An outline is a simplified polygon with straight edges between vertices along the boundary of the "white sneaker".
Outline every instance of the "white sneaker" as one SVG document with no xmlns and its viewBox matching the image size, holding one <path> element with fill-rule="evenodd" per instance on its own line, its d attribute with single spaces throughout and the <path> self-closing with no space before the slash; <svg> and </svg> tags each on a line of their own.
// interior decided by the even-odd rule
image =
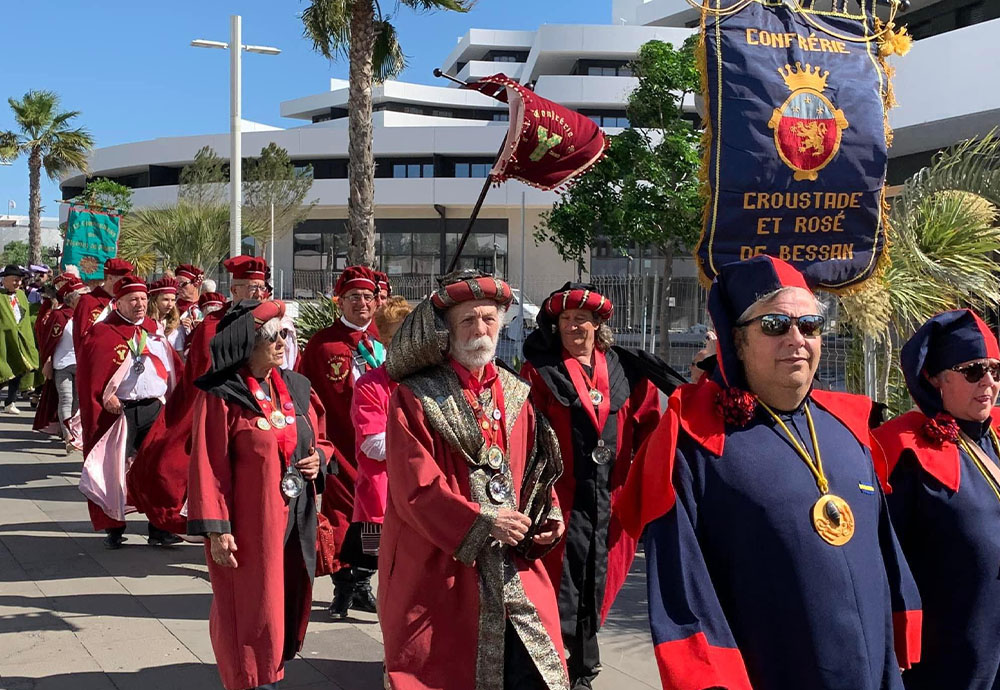
<svg viewBox="0 0 1000 690">
<path fill-rule="evenodd" d="M 10 403 L 5 407 L 3 411 L 8 414 L 15 415 L 19 415 L 22 413 L 19 409 L 14 403 Z"/>
</svg>

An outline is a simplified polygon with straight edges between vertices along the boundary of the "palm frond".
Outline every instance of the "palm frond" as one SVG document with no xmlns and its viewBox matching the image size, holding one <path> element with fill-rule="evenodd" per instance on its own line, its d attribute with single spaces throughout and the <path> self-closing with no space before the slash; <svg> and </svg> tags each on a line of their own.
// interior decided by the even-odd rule
<svg viewBox="0 0 1000 690">
<path fill-rule="evenodd" d="M 0 161 L 7 162 L 13 161 L 21 152 L 21 138 L 16 132 L 9 131 L 0 131 Z"/>
<path fill-rule="evenodd" d="M 388 19 L 375 21 L 375 38 L 372 55 L 373 79 L 376 83 L 381 83 L 398 75 L 406 69 L 406 60 L 398 40 L 398 36 L 395 28 Z"/>
<path fill-rule="evenodd" d="M 350 43 L 350 22 L 352 1 L 371 1 L 369 0 L 313 0 L 301 15 L 304 36 L 311 41 L 314 51 L 333 61 L 336 56 L 348 57 L 347 49 Z"/>
<path fill-rule="evenodd" d="M 93 138 L 87 130 L 79 128 L 55 133 L 48 140 L 48 145 L 43 157 L 43 164 L 47 174 L 52 179 L 56 179 L 64 172 L 75 169 L 85 173 L 89 170 L 89 153 L 93 148 L 95 143 Z"/>
<path fill-rule="evenodd" d="M 335 323 L 341 314 L 339 307 L 332 298 L 299 302 L 299 314 L 295 321 L 297 337 L 300 347 L 304 348 L 306 344 L 315 333 Z"/>
<path fill-rule="evenodd" d="M 448 10 L 465 13 L 472 9 L 478 0 L 399 0 L 400 3 L 416 11 L 425 11 Z"/>
<path fill-rule="evenodd" d="M 12 98 L 8 99 L 18 127 L 33 139 L 38 139 L 40 134 L 47 129 L 59 104 L 59 97 L 55 92 L 43 90 L 33 90 L 26 93 L 24 97 L 19 101 Z"/>
</svg>

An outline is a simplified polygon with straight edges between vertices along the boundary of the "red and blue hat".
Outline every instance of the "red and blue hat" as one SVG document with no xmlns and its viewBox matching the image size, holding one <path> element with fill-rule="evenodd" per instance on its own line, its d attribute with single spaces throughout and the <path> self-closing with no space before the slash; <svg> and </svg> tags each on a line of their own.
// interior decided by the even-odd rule
<svg viewBox="0 0 1000 690">
<path fill-rule="evenodd" d="M 368 290 L 376 292 L 378 279 L 375 271 L 368 267 L 363 265 L 356 265 L 345 268 L 339 277 L 334 289 L 334 293 L 337 297 L 342 296 L 352 289 L 361 289 Z"/>
<path fill-rule="evenodd" d="M 1000 347 L 996 338 L 987 324 L 972 309 L 959 309 L 940 313 L 925 322 L 903 346 L 900 353 L 900 363 L 910 395 L 923 413 L 931 418 L 944 410 L 940 391 L 927 378 L 964 362 L 986 359 L 1000 360 Z"/>
<path fill-rule="evenodd" d="M 747 389 L 742 365 L 737 356 L 733 332 L 739 318 L 747 309 L 761 298 L 783 287 L 796 287 L 811 291 L 803 274 L 785 261 L 766 255 L 761 255 L 748 260 L 733 262 L 722 266 L 712 284 L 709 295 L 708 308 L 718 339 L 718 355 L 719 365 L 716 371 L 716 378 L 721 385 Z"/>
</svg>

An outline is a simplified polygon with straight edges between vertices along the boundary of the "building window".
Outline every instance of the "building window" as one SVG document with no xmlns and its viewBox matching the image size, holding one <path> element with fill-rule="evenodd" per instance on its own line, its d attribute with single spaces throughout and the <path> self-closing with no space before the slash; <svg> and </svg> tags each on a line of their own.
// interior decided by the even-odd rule
<svg viewBox="0 0 1000 690">
<path fill-rule="evenodd" d="M 580 112 L 585 115 L 599 126 L 610 128 L 629 128 L 630 122 L 625 113 L 612 111 L 606 112 L 581 110 Z"/>
<path fill-rule="evenodd" d="M 433 163 L 427 163 L 420 161 L 415 162 L 393 162 L 391 165 L 392 178 L 419 178 L 424 177 L 429 178 L 434 177 L 434 167 Z"/>
<path fill-rule="evenodd" d="M 493 121 L 498 122 L 509 122 L 509 112 L 495 112 L 492 116 Z"/>
<path fill-rule="evenodd" d="M 571 73 L 574 75 L 597 76 L 606 76 L 629 77 L 633 76 L 633 72 L 629 61 L 619 61 L 599 60 L 581 59 L 576 64 Z"/>
</svg>

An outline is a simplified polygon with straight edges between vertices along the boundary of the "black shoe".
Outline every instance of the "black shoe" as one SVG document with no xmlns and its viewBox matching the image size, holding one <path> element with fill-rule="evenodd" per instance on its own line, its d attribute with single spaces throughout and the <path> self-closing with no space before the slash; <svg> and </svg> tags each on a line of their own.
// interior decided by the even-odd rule
<svg viewBox="0 0 1000 690">
<path fill-rule="evenodd" d="M 571 690 L 593 690 L 590 677 L 581 677 L 572 682 Z"/>
<path fill-rule="evenodd" d="M 126 539 L 123 535 L 125 528 L 113 528 L 105 530 L 106 534 L 104 541 L 104 545 L 106 549 L 113 550 L 121 549 Z"/>
<path fill-rule="evenodd" d="M 371 583 L 372 572 L 367 570 L 355 569 L 355 583 L 353 597 L 352 596 L 350 607 L 356 610 L 369 613 L 377 613 L 377 607 L 376 600 L 372 592 Z"/>
<path fill-rule="evenodd" d="M 343 619 L 347 617 L 355 591 L 355 583 L 353 575 L 350 568 L 345 567 L 333 574 L 332 577 L 334 584 L 334 596 L 332 601 L 328 610 L 331 617 Z"/>
<path fill-rule="evenodd" d="M 168 531 L 160 529 L 149 523 L 148 526 L 148 534 L 147 543 L 151 546 L 171 546 L 183 541 L 180 537 Z"/>
</svg>

